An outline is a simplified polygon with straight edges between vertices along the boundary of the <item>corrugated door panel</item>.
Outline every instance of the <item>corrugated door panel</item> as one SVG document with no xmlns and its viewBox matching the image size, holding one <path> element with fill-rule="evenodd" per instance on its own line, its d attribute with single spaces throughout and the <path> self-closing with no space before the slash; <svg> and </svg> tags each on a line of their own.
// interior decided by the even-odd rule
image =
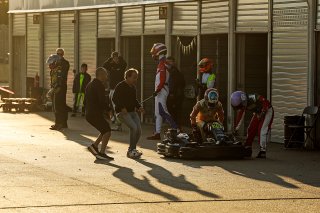
<svg viewBox="0 0 320 213">
<path fill-rule="evenodd" d="M 201 17 L 202 15 L 201 28 L 201 33 L 204 34 L 208 34 L 219 33 L 223 32 L 226 33 L 228 32 L 229 20 L 229 1 L 227 0 L 205 0 L 207 1 L 202 1 L 202 10 Z"/>
<path fill-rule="evenodd" d="M 308 6 L 305 0 L 274 0 L 273 17 L 273 33 L 272 46 L 273 50 L 272 63 L 272 102 L 275 112 L 274 122 L 272 132 L 272 141 L 283 142 L 283 118 L 287 115 L 299 115 L 307 104 L 307 91 L 308 61 Z"/>
<path fill-rule="evenodd" d="M 195 0 L 191 2 L 174 3 L 173 12 L 173 25 L 172 34 L 175 35 L 196 35 L 197 33 L 197 24 L 198 8 L 198 4 Z"/>
<path fill-rule="evenodd" d="M 317 25 L 316 27 L 319 31 L 320 29 L 320 0 L 317 0 Z"/>
<path fill-rule="evenodd" d="M 13 17 L 13 36 L 25 36 L 26 32 L 26 15 L 24 14 L 14 14 Z"/>
<path fill-rule="evenodd" d="M 72 106 L 73 101 L 72 86 L 73 82 L 73 78 L 74 78 L 72 70 L 74 69 L 74 54 L 75 56 L 74 49 L 74 23 L 71 22 L 74 20 L 74 14 L 75 13 L 71 12 L 60 13 L 60 47 L 64 48 L 65 52 L 65 56 L 66 60 L 68 60 L 70 64 L 70 68 L 68 74 L 68 78 L 67 85 L 68 83 L 67 101 L 68 106 Z"/>
<path fill-rule="evenodd" d="M 44 75 L 45 73 L 44 80 L 45 80 L 44 84 L 44 88 L 49 89 L 50 87 L 50 71 L 47 64 L 45 64 L 46 59 L 52 54 L 55 54 L 55 51 L 59 44 L 59 14 L 57 13 L 45 13 L 44 16 L 44 67 L 45 70 Z"/>
<path fill-rule="evenodd" d="M 238 0 L 237 9 L 237 24 L 236 31 L 246 31 L 246 32 L 250 31 L 267 32 L 268 30 L 268 0 Z"/>
<path fill-rule="evenodd" d="M 161 19 L 159 19 L 159 6 L 162 6 L 160 5 L 149 5 L 145 6 L 145 20 L 144 33 L 147 34 L 165 34 L 165 20 Z"/>
<path fill-rule="evenodd" d="M 122 10 L 122 20 L 121 31 L 121 35 L 141 35 L 142 33 L 142 7 L 140 6 L 136 6 L 132 7 L 123 7 Z"/>
<path fill-rule="evenodd" d="M 201 35 L 201 58 L 207 57 L 213 60 L 216 68 L 216 72 L 217 76 L 216 81 L 216 86 L 219 92 L 219 100 L 222 102 L 225 113 L 227 112 L 227 103 L 228 97 L 227 93 L 228 83 L 228 34 L 221 34 L 217 35 Z M 226 127 L 227 123 L 227 119 L 225 119 L 224 124 Z"/>
<path fill-rule="evenodd" d="M 40 36 L 39 32 L 40 28 L 40 24 L 33 24 L 33 15 L 36 15 L 34 14 L 28 14 L 27 17 L 27 77 L 35 77 L 36 73 L 40 71 L 40 53 L 39 55 L 40 49 L 40 39 L 39 41 Z"/>
<path fill-rule="evenodd" d="M 100 38 L 115 37 L 116 31 L 116 9 L 114 8 L 108 8 L 104 9 L 99 9 L 98 16 L 98 24 L 99 22 L 98 31 L 98 37 Z"/>
<path fill-rule="evenodd" d="M 96 19 L 96 11 L 81 11 L 80 13 L 80 17 L 79 42 L 79 60 L 80 66 L 83 62 L 84 63 L 88 64 L 88 72 L 91 76 L 95 73 L 96 67 L 96 30 L 97 26 Z"/>
</svg>

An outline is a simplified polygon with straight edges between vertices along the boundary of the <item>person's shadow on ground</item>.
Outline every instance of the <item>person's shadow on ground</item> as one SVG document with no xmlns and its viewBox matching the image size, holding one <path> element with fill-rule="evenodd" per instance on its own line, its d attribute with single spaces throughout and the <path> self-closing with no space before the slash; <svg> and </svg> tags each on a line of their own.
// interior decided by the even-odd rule
<svg viewBox="0 0 320 213">
<path fill-rule="evenodd" d="M 219 196 L 210 192 L 205 191 L 200 189 L 194 184 L 186 180 L 186 179 L 184 175 L 174 176 L 171 172 L 164 168 L 160 166 L 147 161 L 143 159 L 138 159 L 136 161 L 152 169 L 148 171 L 149 174 L 163 184 L 169 186 L 173 188 L 182 190 L 187 191 L 195 192 L 207 197 L 212 198 L 219 198 Z"/>
<path fill-rule="evenodd" d="M 162 191 L 151 184 L 149 179 L 147 177 L 143 176 L 142 175 L 143 179 L 136 178 L 134 175 L 134 171 L 130 168 L 124 167 L 114 164 L 109 161 L 96 160 L 95 163 L 99 164 L 103 164 L 117 168 L 117 169 L 113 174 L 113 176 L 117 178 L 123 182 L 124 183 L 139 190 L 157 195 L 159 195 L 171 201 L 176 201 L 180 200 L 176 196 L 166 192 Z"/>
</svg>

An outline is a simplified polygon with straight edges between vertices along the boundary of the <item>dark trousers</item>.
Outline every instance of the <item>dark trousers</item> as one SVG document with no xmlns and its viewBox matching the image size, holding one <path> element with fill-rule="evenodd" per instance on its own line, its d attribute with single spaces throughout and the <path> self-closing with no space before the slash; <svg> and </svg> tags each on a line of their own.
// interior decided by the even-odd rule
<svg viewBox="0 0 320 213">
<path fill-rule="evenodd" d="M 175 121 L 179 128 L 180 126 L 181 128 L 181 115 L 182 109 L 183 99 L 178 99 L 172 96 L 168 96 L 167 103 L 167 108 L 174 121 Z"/>
<path fill-rule="evenodd" d="M 68 116 L 68 112 L 66 104 L 66 89 L 62 89 L 53 95 L 53 110 L 55 114 L 55 123 L 56 125 L 60 124 L 63 125 L 67 125 Z"/>
</svg>

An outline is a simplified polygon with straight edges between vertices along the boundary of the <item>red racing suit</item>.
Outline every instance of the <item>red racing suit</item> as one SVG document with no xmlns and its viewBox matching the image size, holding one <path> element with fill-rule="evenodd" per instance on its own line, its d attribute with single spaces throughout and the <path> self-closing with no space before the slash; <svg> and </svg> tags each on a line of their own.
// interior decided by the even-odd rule
<svg viewBox="0 0 320 213">
<path fill-rule="evenodd" d="M 166 103 L 167 102 L 167 98 L 169 94 L 169 74 L 168 69 L 166 63 L 166 56 L 161 56 L 163 57 L 159 58 L 159 62 L 156 73 L 155 84 L 155 93 L 156 91 L 157 95 L 155 98 L 155 112 L 156 120 L 155 133 L 159 133 L 161 132 L 161 128 L 163 121 L 163 119 L 167 121 L 171 127 L 172 128 L 177 129 L 178 127 L 177 125 L 170 114 L 169 114 Z"/>
<path fill-rule="evenodd" d="M 270 133 L 272 122 L 273 122 L 274 112 L 273 108 L 268 100 L 261 95 L 255 94 L 247 94 L 248 101 L 247 102 L 247 106 L 242 108 L 243 109 L 238 110 L 236 119 L 234 125 L 234 129 L 237 131 L 240 127 L 241 123 L 243 122 L 246 110 L 253 113 L 250 123 L 247 129 L 247 137 L 246 141 L 245 146 L 252 146 L 253 140 L 258 132 L 259 138 L 259 142 L 261 151 L 266 151 L 266 145 L 270 138 Z"/>
</svg>

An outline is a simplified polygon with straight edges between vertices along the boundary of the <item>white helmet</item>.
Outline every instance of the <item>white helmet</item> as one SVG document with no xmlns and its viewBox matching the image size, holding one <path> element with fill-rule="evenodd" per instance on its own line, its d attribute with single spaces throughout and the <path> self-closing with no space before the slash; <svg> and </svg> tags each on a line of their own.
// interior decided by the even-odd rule
<svg viewBox="0 0 320 213">
<path fill-rule="evenodd" d="M 189 135 L 185 133 L 179 133 L 177 136 L 177 138 L 182 139 L 188 140 L 189 139 Z"/>
</svg>

